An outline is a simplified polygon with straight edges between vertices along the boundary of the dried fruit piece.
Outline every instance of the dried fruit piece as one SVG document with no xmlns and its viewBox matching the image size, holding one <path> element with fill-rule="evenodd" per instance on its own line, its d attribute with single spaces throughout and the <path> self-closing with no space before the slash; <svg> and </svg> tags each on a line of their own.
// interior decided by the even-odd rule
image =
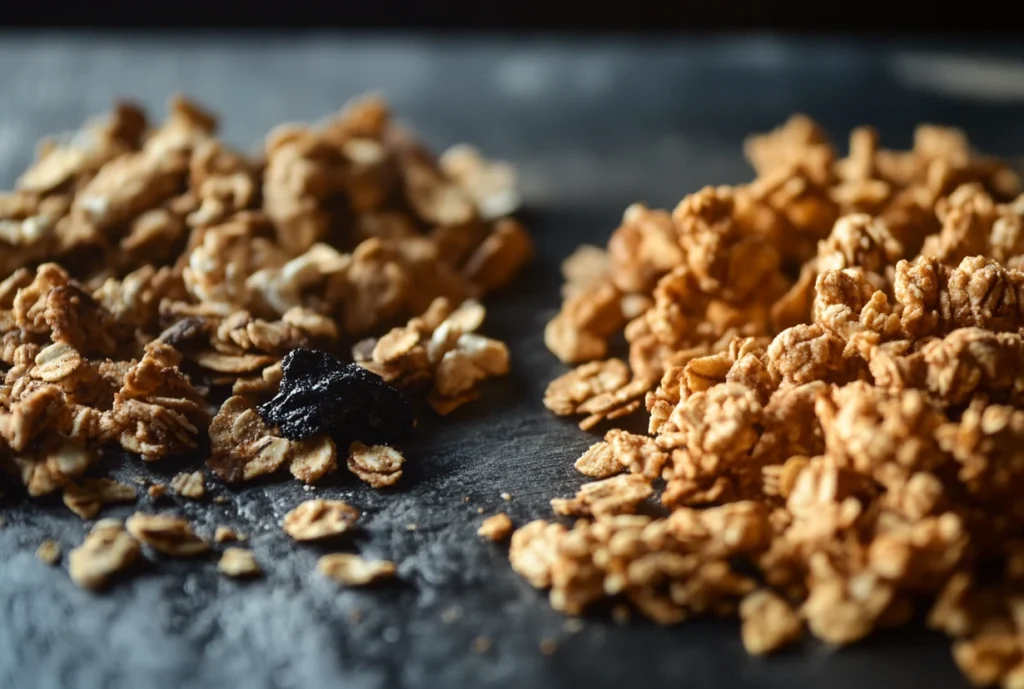
<svg viewBox="0 0 1024 689">
<path fill-rule="evenodd" d="M 305 501 L 286 515 L 283 522 L 284 531 L 296 541 L 309 541 L 338 536 L 351 530 L 361 514 L 358 509 L 338 500 L 316 499 Z"/>
<path fill-rule="evenodd" d="M 368 561 L 357 555 L 345 553 L 336 553 L 322 556 L 317 562 L 317 571 L 340 584 L 353 587 L 364 586 L 380 581 L 393 578 L 396 573 L 396 567 L 394 563 L 386 560 Z"/>
<path fill-rule="evenodd" d="M 298 349 L 290 352 L 282 362 L 283 376 L 278 394 L 271 401 L 260 406 L 259 413 L 270 424 L 277 426 L 284 437 L 297 440 L 328 432 L 340 440 L 350 441 L 354 439 L 373 441 L 401 440 L 411 432 L 414 422 L 413 410 L 403 394 L 386 383 L 378 376 L 355 364 L 343 365 L 327 353 L 310 350 Z"/>
</svg>

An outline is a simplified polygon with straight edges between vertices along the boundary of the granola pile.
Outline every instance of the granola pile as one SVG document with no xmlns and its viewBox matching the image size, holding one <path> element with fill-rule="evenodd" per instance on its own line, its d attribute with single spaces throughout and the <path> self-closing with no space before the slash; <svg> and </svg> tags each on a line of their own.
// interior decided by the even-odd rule
<svg viewBox="0 0 1024 689">
<path fill-rule="evenodd" d="M 531 238 L 510 215 L 518 205 L 515 176 L 508 164 L 487 161 L 465 144 L 435 157 L 394 119 L 378 97 L 357 99 L 319 126 L 282 125 L 269 133 L 260 153 L 249 157 L 216 138 L 217 119 L 196 104 L 176 96 L 163 123 L 153 125 L 136 105 L 122 103 L 75 134 L 42 142 L 35 162 L 0 199 L 0 474 L 35 497 L 62 491 L 68 507 L 84 519 L 94 519 L 107 503 L 135 501 L 136 489 L 105 477 L 98 464 L 104 454 L 129 453 L 147 462 L 198 457 L 221 482 L 240 482 L 285 470 L 308 484 L 343 466 L 375 488 L 398 482 L 405 457 L 397 450 L 365 437 L 346 438 L 339 449 L 330 433 L 342 409 L 329 418 L 289 418 L 303 433 L 268 422 L 265 410 L 288 378 L 286 355 L 299 349 L 327 361 L 354 361 L 365 367 L 338 384 L 356 380 L 392 401 L 369 410 L 362 426 L 387 427 L 381 409 L 396 409 L 394 394 L 424 401 L 441 416 L 476 398 L 479 381 L 508 372 L 507 346 L 477 332 L 486 316 L 480 298 L 505 285 L 531 256 Z M 102 520 L 69 559 L 73 579 L 95 589 L 137 558 L 141 543 L 169 555 L 203 554 L 209 544 L 175 516 L 138 514 L 123 524 Z M 188 499 L 204 499 L 206 475 L 192 466 L 169 483 L 172 493 Z M 221 568 L 234 577 L 259 572 L 249 553 L 226 553 Z M 154 500 L 167 493 L 167 484 L 148 487 Z M 412 428 L 411 416 L 391 425 Z M 290 410 L 272 406 L 279 417 Z"/>
<path fill-rule="evenodd" d="M 584 430 L 645 408 L 649 417 L 646 435 L 615 424 L 575 462 L 590 479 L 573 498 L 552 500 L 553 512 L 577 518 L 572 525 L 538 519 L 515 531 L 509 553 L 513 568 L 537 588 L 549 588 L 553 607 L 574 615 L 598 600 L 630 605 L 655 622 L 671 624 L 702 614 L 739 615 L 748 652 L 767 653 L 810 634 L 833 645 L 851 644 L 878 629 L 902 625 L 926 604 L 928 625 L 952 636 L 957 664 L 978 685 L 1024 686 L 1024 447 L 1024 201 L 1019 178 L 1004 162 L 974 153 L 961 131 L 920 125 L 910 151 L 883 150 L 869 126 L 852 131 L 848 156 L 840 157 L 818 124 L 797 115 L 775 131 L 748 139 L 744 149 L 757 177 L 747 185 L 703 189 L 684 198 L 672 212 L 631 205 L 605 249 L 584 246 L 566 261 L 562 308 L 545 330 L 546 345 L 561 361 L 579 366 L 550 383 L 543 403 L 556 414 L 581 416 Z M 628 347 L 628 361 L 608 357 L 619 347 Z"/>
</svg>

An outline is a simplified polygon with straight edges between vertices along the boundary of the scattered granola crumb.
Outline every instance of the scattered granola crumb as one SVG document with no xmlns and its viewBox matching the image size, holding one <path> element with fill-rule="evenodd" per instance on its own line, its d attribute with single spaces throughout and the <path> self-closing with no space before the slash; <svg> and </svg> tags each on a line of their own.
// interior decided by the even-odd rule
<svg viewBox="0 0 1024 689">
<path fill-rule="evenodd" d="M 187 520 L 170 515 L 155 515 L 136 513 L 126 521 L 125 526 L 130 534 L 142 543 L 165 555 L 180 557 L 192 557 L 206 553 L 209 549 L 209 545 L 194 533 Z"/>
<path fill-rule="evenodd" d="M 141 550 L 139 542 L 129 534 L 119 520 L 105 519 L 96 523 L 81 545 L 69 553 L 68 564 L 70 577 L 78 587 L 96 591 L 106 588 L 115 576 L 129 569 L 139 557 Z"/>
<path fill-rule="evenodd" d="M 166 484 L 162 483 L 156 483 L 149 486 L 147 490 L 147 493 L 151 499 L 156 500 L 161 498 L 166 495 L 168 488 Z"/>
<path fill-rule="evenodd" d="M 402 466 L 405 460 L 403 455 L 396 449 L 382 445 L 367 446 L 357 441 L 350 445 L 347 465 L 350 471 L 363 481 L 375 488 L 382 488 L 394 485 L 402 477 Z"/>
<path fill-rule="evenodd" d="M 172 480 L 170 484 L 171 490 L 179 496 L 194 500 L 201 500 L 205 495 L 205 474 L 201 471 L 178 473 Z"/>
<path fill-rule="evenodd" d="M 386 560 L 374 561 L 368 561 L 357 555 L 346 553 L 338 553 L 321 556 L 316 567 L 318 572 L 345 586 L 365 586 L 382 580 L 394 578 L 396 572 L 396 567 L 394 563 Z"/>
<path fill-rule="evenodd" d="M 493 647 L 493 642 L 491 638 L 487 636 L 477 636 L 472 643 L 472 651 L 477 654 L 481 655 L 486 653 Z"/>
<path fill-rule="evenodd" d="M 42 562 L 49 565 L 56 565 L 59 561 L 61 552 L 59 544 L 52 540 L 46 538 L 39 546 L 36 551 L 36 557 Z"/>
<path fill-rule="evenodd" d="M 486 510 L 485 509 L 484 507 L 480 506 L 476 508 L 476 510 L 478 514 L 484 514 Z"/>
<path fill-rule="evenodd" d="M 417 531 L 419 528 L 417 524 L 413 523 L 410 523 L 406 525 L 406 530 L 409 531 Z"/>
<path fill-rule="evenodd" d="M 218 495 L 213 498 L 213 502 L 217 504 L 221 504 L 221 505 L 229 503 L 229 499 L 225 496 L 221 495 Z"/>
<path fill-rule="evenodd" d="M 578 618 L 568 618 L 563 623 L 563 630 L 567 633 L 573 634 L 578 633 L 584 629 L 583 621 Z"/>
<path fill-rule="evenodd" d="M 463 613 L 462 607 L 458 605 L 454 605 L 442 611 L 441 616 L 441 621 L 446 624 L 453 623 L 462 617 Z"/>
<path fill-rule="evenodd" d="M 262 571 L 251 550 L 229 546 L 223 553 L 218 563 L 218 569 L 227 576 L 235 578 L 253 577 L 261 575 Z"/>
<path fill-rule="evenodd" d="M 511 494 L 506 492 L 502 492 L 500 495 L 501 499 L 505 501 L 510 501 L 512 500 L 512 496 Z"/>
<path fill-rule="evenodd" d="M 496 542 L 505 540 L 511 533 L 514 527 L 512 522 L 506 513 L 498 513 L 484 520 L 477 532 L 480 536 Z"/>
<path fill-rule="evenodd" d="M 296 541 L 308 541 L 329 538 L 349 532 L 360 515 L 360 511 L 344 502 L 336 500 L 317 499 L 305 501 L 286 515 L 283 522 L 284 531 Z"/>
<path fill-rule="evenodd" d="M 91 519 L 97 515 L 105 504 L 124 502 L 134 502 L 137 498 L 136 490 L 132 487 L 106 478 L 86 479 L 79 483 L 73 483 L 66 486 L 63 493 L 63 501 L 70 510 L 84 520 Z"/>
<path fill-rule="evenodd" d="M 616 605 L 612 607 L 611 615 L 613 620 L 616 624 L 623 625 L 628 624 L 632 617 L 632 612 L 627 605 Z"/>
<path fill-rule="evenodd" d="M 214 540 L 218 543 L 222 543 L 234 541 L 243 542 L 247 540 L 247 535 L 240 533 L 229 527 L 223 526 L 219 526 L 215 528 Z"/>
<path fill-rule="evenodd" d="M 539 647 L 542 654 L 546 656 L 552 656 L 557 652 L 558 644 L 556 640 L 548 638 L 545 638 L 540 641 Z"/>
</svg>

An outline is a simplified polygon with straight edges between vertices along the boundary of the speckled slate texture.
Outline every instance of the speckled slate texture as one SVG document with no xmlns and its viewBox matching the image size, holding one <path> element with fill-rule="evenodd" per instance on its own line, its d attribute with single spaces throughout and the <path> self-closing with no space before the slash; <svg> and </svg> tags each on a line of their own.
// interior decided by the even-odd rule
<svg viewBox="0 0 1024 689">
<path fill-rule="evenodd" d="M 37 137 L 74 127 L 118 96 L 131 96 L 156 109 L 170 91 L 185 90 L 224 115 L 226 140 L 251 147 L 270 126 L 285 120 L 317 120 L 357 93 L 381 89 L 397 111 L 436 148 L 467 140 L 517 164 L 540 257 L 512 290 L 495 298 L 484 331 L 510 342 L 513 375 L 488 387 L 484 400 L 426 428 L 407 452 L 410 469 L 397 489 L 379 493 L 342 474 L 309 492 L 290 480 L 231 491 L 215 487 L 229 502 L 177 505 L 205 531 L 224 523 L 247 533 L 269 576 L 249 584 L 225 580 L 210 561 L 161 563 L 103 597 L 77 590 L 62 569 L 45 567 L 32 554 L 42 538 L 56 538 L 66 551 L 80 542 L 86 526 L 58 503 L 3 505 L 7 528 L 0 530 L 0 689 L 73 689 L 334 687 L 409 689 L 585 686 L 680 687 L 963 687 L 944 640 L 922 632 L 897 632 L 838 653 L 814 644 L 767 661 L 744 656 L 735 624 L 707 620 L 668 630 L 640 622 L 621 628 L 596 615 L 572 635 L 544 599 L 509 570 L 504 549 L 474 536 L 482 515 L 506 509 L 517 523 L 548 514 L 547 500 L 579 485 L 571 461 L 595 439 L 544 411 L 539 401 L 546 382 L 564 369 L 543 348 L 541 329 L 558 305 L 558 264 L 579 242 L 604 242 L 630 201 L 668 206 L 704 184 L 739 182 L 749 176 L 739 152 L 743 134 L 777 125 L 790 111 L 808 111 L 841 140 L 849 127 L 866 122 L 879 126 L 886 144 L 908 145 L 914 122 L 925 120 L 965 126 L 982 149 L 1012 157 L 1024 155 L 1024 51 L 1019 47 L 764 37 L 657 40 L 462 37 L 234 36 L 0 35 L 0 182 L 8 188 L 29 160 Z M 287 510 L 310 496 L 339 496 L 365 509 L 365 533 L 351 548 L 399 562 L 400 586 L 343 592 L 312 572 L 319 549 L 291 544 L 276 525 Z M 492 650 L 478 656 L 469 649 L 478 635 L 492 638 Z M 544 637 L 558 641 L 558 652 L 546 658 L 537 647 Z M 144 468 L 171 476 L 181 465 Z M 122 475 L 140 472 L 139 462 L 127 462 Z"/>
</svg>

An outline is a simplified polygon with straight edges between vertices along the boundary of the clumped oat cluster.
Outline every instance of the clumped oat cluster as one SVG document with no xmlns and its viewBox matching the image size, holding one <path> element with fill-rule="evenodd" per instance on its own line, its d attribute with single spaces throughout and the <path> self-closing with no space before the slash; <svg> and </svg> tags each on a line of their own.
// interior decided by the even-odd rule
<svg viewBox="0 0 1024 689">
<path fill-rule="evenodd" d="M 631 205 L 605 249 L 584 246 L 565 262 L 564 305 L 544 331 L 549 350 L 577 368 L 550 383 L 543 403 L 556 414 L 582 416 L 585 430 L 645 407 L 650 419 L 646 435 L 613 427 L 576 461 L 576 468 L 591 479 L 574 498 L 552 500 L 554 512 L 578 518 L 573 525 L 537 520 L 514 532 L 509 553 L 513 567 L 536 587 L 550 588 L 553 607 L 574 614 L 605 598 L 626 602 L 654 621 L 670 624 L 703 614 L 739 615 L 747 650 L 764 654 L 810 634 L 838 646 L 909 621 L 922 601 L 929 606 L 928 625 L 953 636 L 956 661 L 974 683 L 1024 687 L 1024 338 L 1024 198 L 1019 177 L 1004 162 L 974 153 L 961 131 L 920 125 L 911 151 L 882 150 L 875 131 L 865 126 L 852 131 L 848 156 L 840 158 L 817 123 L 797 115 L 776 131 L 748 139 L 745 150 L 757 176 L 750 184 L 703 189 L 684 198 L 672 212 Z M 629 361 L 609 357 L 624 335 Z"/>
<path fill-rule="evenodd" d="M 245 156 L 217 139 L 215 118 L 196 104 L 174 97 L 166 121 L 154 126 L 136 105 L 121 104 L 74 135 L 42 142 L 35 162 L 0 199 L 0 469 L 34 497 L 61 491 L 70 510 L 90 520 L 108 503 L 135 501 L 135 489 L 94 474 L 103 453 L 127 451 L 147 462 L 196 456 L 223 482 L 243 481 L 285 470 L 308 484 L 341 466 L 376 488 L 390 486 L 401 478 L 404 456 L 395 448 L 356 441 L 339 448 L 325 429 L 299 438 L 266 422 L 257 409 L 279 393 L 284 355 L 301 347 L 357 362 L 443 415 L 476 397 L 480 380 L 508 373 L 507 346 L 477 333 L 486 315 L 479 299 L 506 284 L 531 255 L 531 239 L 510 215 L 519 203 L 510 166 L 485 160 L 470 146 L 458 146 L 436 158 L 392 118 L 382 100 L 371 97 L 354 101 L 320 126 L 283 125 L 269 133 L 259 155 Z M 201 554 L 208 544 L 177 517 L 139 514 L 126 522 L 101 521 L 70 559 L 72 577 L 84 586 L 99 587 L 138 556 L 140 542 L 171 556 Z M 192 500 L 205 497 L 205 474 L 189 470 L 170 483 L 173 493 Z M 259 571 L 250 554 L 234 552 L 221 563 L 234 576 Z M 166 484 L 149 489 L 154 500 L 167 492 Z"/>
</svg>

